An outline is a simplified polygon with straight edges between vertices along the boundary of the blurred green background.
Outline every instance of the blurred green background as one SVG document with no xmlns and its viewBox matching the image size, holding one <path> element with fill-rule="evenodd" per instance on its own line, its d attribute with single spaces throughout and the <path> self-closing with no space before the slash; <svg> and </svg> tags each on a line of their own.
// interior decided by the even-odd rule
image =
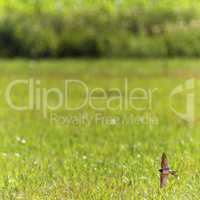
<svg viewBox="0 0 200 200">
<path fill-rule="evenodd" d="M 54 57 L 154 57 L 196 57 L 200 55 L 200 2 L 196 0 L 101 0 L 20 0 L 16 1 L 12 0 L 0 0 L 0 57 L 29 57 L 33 58 Z"/>
<path fill-rule="evenodd" d="M 200 58 L 194 58 L 200 56 L 200 0 L 64 0 L 0 0 L 0 136 L 1 140 L 0 149 L 0 200 L 95 200 L 191 200 L 199 200 L 200 194 L 200 99 L 198 94 L 200 83 Z M 105 89 L 108 100 L 118 97 L 112 91 L 121 90 L 119 98 L 126 99 L 126 89 L 123 82 L 127 79 L 129 93 L 135 89 L 140 88 L 146 91 L 158 89 L 152 97 L 152 108 L 140 111 L 132 108 L 127 109 L 107 109 L 101 112 L 90 108 L 89 104 L 82 109 L 74 111 L 67 110 L 63 106 L 56 110 L 48 109 L 48 117 L 44 119 L 43 112 L 46 105 L 40 98 L 44 90 L 59 89 L 64 96 L 65 92 L 64 85 L 66 80 L 79 80 L 87 84 L 90 91 L 96 88 Z M 17 80 L 35 80 L 34 91 L 34 110 L 26 110 L 19 112 L 11 108 L 7 103 L 6 92 L 10 84 Z M 169 159 L 170 167 L 178 171 L 179 179 L 169 178 L 168 186 L 163 191 L 159 189 L 160 173 L 160 155 L 165 151 Z M 171 95 L 176 88 L 186 89 L 173 98 L 173 106 L 178 113 L 186 113 L 188 96 L 194 95 L 194 122 L 191 124 L 179 117 L 170 106 Z M 21 83 L 14 88 L 10 98 L 16 105 L 21 106 L 30 102 L 30 87 Z M 70 90 L 69 101 L 73 105 L 82 102 L 83 92 L 78 86 Z M 100 122 L 80 123 L 74 123 L 68 119 L 79 117 L 85 114 L 94 119 L 97 113 L 102 115 Z M 53 106 L 58 104 L 59 97 L 54 93 L 49 96 L 49 105 Z M 115 117 L 122 117 L 127 117 L 124 123 L 115 122 Z M 194 81 L 194 89 L 185 87 L 188 81 Z M 143 107 L 146 102 L 136 100 L 134 105 Z M 111 117 L 115 123 L 105 124 L 106 117 Z M 59 117 L 54 123 L 51 118 L 51 112 Z M 103 106 L 105 102 L 98 100 L 96 106 Z M 41 103 L 41 109 L 37 109 L 36 99 Z M 154 117 L 158 119 L 158 124 L 152 124 Z M 133 124 L 129 122 L 133 114 L 135 120 Z M 113 107 L 119 102 L 114 100 Z M 101 98 L 101 92 L 95 94 Z"/>
</svg>

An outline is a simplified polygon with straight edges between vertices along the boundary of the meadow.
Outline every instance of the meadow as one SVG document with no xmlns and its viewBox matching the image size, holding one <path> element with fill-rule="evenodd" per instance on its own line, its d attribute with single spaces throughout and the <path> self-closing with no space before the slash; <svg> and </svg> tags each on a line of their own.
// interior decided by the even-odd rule
<svg viewBox="0 0 200 200">
<path fill-rule="evenodd" d="M 89 60 L 85 59 L 41 60 L 34 60 L 18 59 L 12 60 L 0 59 L 0 91 L 1 95 L 0 104 L 0 135 L 1 139 L 0 152 L 0 196 L 1 200 L 22 199 L 26 200 L 81 199 L 109 199 L 157 200 L 161 199 L 180 200 L 198 200 L 200 195 L 200 156 L 199 152 L 200 142 L 198 113 L 199 109 L 198 91 L 199 66 L 200 60 L 196 59 L 155 59 L 130 59 L 126 60 L 120 59 L 111 59 Z M 13 80 L 28 80 L 32 79 L 41 81 L 39 88 L 58 88 L 63 91 L 64 80 L 81 80 L 91 89 L 96 87 L 103 88 L 110 97 L 115 93 L 109 92 L 109 88 L 119 88 L 124 96 L 124 79 L 128 80 L 129 90 L 136 88 L 150 89 L 157 88 L 157 92 L 152 97 L 151 106 L 145 110 L 121 109 L 97 111 L 87 106 L 77 111 L 68 111 L 62 108 L 49 112 L 45 119 L 41 109 L 27 110 L 19 112 L 8 106 L 5 95 L 8 86 Z M 183 120 L 172 111 L 169 106 L 169 96 L 173 89 L 191 78 L 195 78 L 195 119 L 192 125 Z M 164 189 L 159 189 L 159 177 L 160 159 L 162 152 L 166 152 L 170 162 L 170 166 L 178 171 L 179 179 L 169 177 L 168 186 Z M 12 94 L 12 101 L 17 105 L 25 105 L 29 97 L 26 85 L 18 84 Z M 82 91 L 79 87 L 74 87 L 70 92 L 70 99 L 71 105 L 79 103 L 83 96 Z M 174 106 L 181 112 L 185 112 L 185 94 L 181 94 L 174 99 Z M 100 116 L 100 120 L 94 120 L 90 123 L 86 120 L 70 120 L 71 116 L 80 116 L 80 114 L 91 117 Z M 54 105 L 58 100 L 56 96 L 52 94 L 49 98 L 50 104 Z M 146 106 L 146 101 L 137 101 L 135 107 Z M 144 120 L 129 121 L 132 115 L 134 119 L 147 116 Z M 58 115 L 57 120 L 51 120 L 51 113 Z M 101 107 L 105 103 L 100 100 L 96 105 Z M 117 121 L 125 116 L 125 121 Z M 97 97 L 101 96 L 101 92 L 97 92 Z M 117 106 L 117 102 L 113 102 L 113 107 Z M 63 120 L 64 116 L 68 120 Z M 148 118 L 149 114 L 153 117 Z"/>
</svg>

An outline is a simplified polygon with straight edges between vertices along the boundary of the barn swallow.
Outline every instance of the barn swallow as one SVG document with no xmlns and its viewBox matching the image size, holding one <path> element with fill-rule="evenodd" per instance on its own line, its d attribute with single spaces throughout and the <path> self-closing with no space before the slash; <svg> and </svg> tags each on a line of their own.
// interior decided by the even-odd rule
<svg viewBox="0 0 200 200">
<path fill-rule="evenodd" d="M 164 153 L 162 154 L 161 163 L 161 169 L 159 170 L 160 174 L 160 187 L 162 188 L 166 186 L 167 184 L 168 177 L 170 174 L 176 177 L 177 175 L 176 171 L 170 169 L 169 166 L 166 154 Z"/>
</svg>

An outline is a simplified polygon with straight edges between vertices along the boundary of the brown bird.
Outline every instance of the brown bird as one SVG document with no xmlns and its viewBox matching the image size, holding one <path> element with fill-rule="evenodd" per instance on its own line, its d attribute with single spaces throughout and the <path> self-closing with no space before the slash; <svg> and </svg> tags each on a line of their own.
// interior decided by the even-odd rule
<svg viewBox="0 0 200 200">
<path fill-rule="evenodd" d="M 170 174 L 174 176 L 178 176 L 177 175 L 176 171 L 170 169 L 169 166 L 166 154 L 164 153 L 162 154 L 161 163 L 161 169 L 159 170 L 160 172 L 160 187 L 162 188 L 166 186 L 167 184 L 168 177 Z"/>
</svg>

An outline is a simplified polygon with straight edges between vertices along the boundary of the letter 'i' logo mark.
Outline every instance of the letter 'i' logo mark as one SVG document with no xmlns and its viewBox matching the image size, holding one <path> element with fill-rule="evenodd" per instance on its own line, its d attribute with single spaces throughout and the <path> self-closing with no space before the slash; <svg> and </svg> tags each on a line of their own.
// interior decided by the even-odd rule
<svg viewBox="0 0 200 200">
<path fill-rule="evenodd" d="M 188 79 L 184 84 L 180 85 L 173 89 L 173 90 L 170 95 L 170 107 L 171 109 L 176 115 L 185 120 L 191 124 L 194 122 L 194 95 L 194 79 Z M 178 112 L 172 105 L 173 99 L 177 95 L 183 93 L 183 92 L 187 92 L 186 97 L 186 109 L 185 113 Z"/>
</svg>

